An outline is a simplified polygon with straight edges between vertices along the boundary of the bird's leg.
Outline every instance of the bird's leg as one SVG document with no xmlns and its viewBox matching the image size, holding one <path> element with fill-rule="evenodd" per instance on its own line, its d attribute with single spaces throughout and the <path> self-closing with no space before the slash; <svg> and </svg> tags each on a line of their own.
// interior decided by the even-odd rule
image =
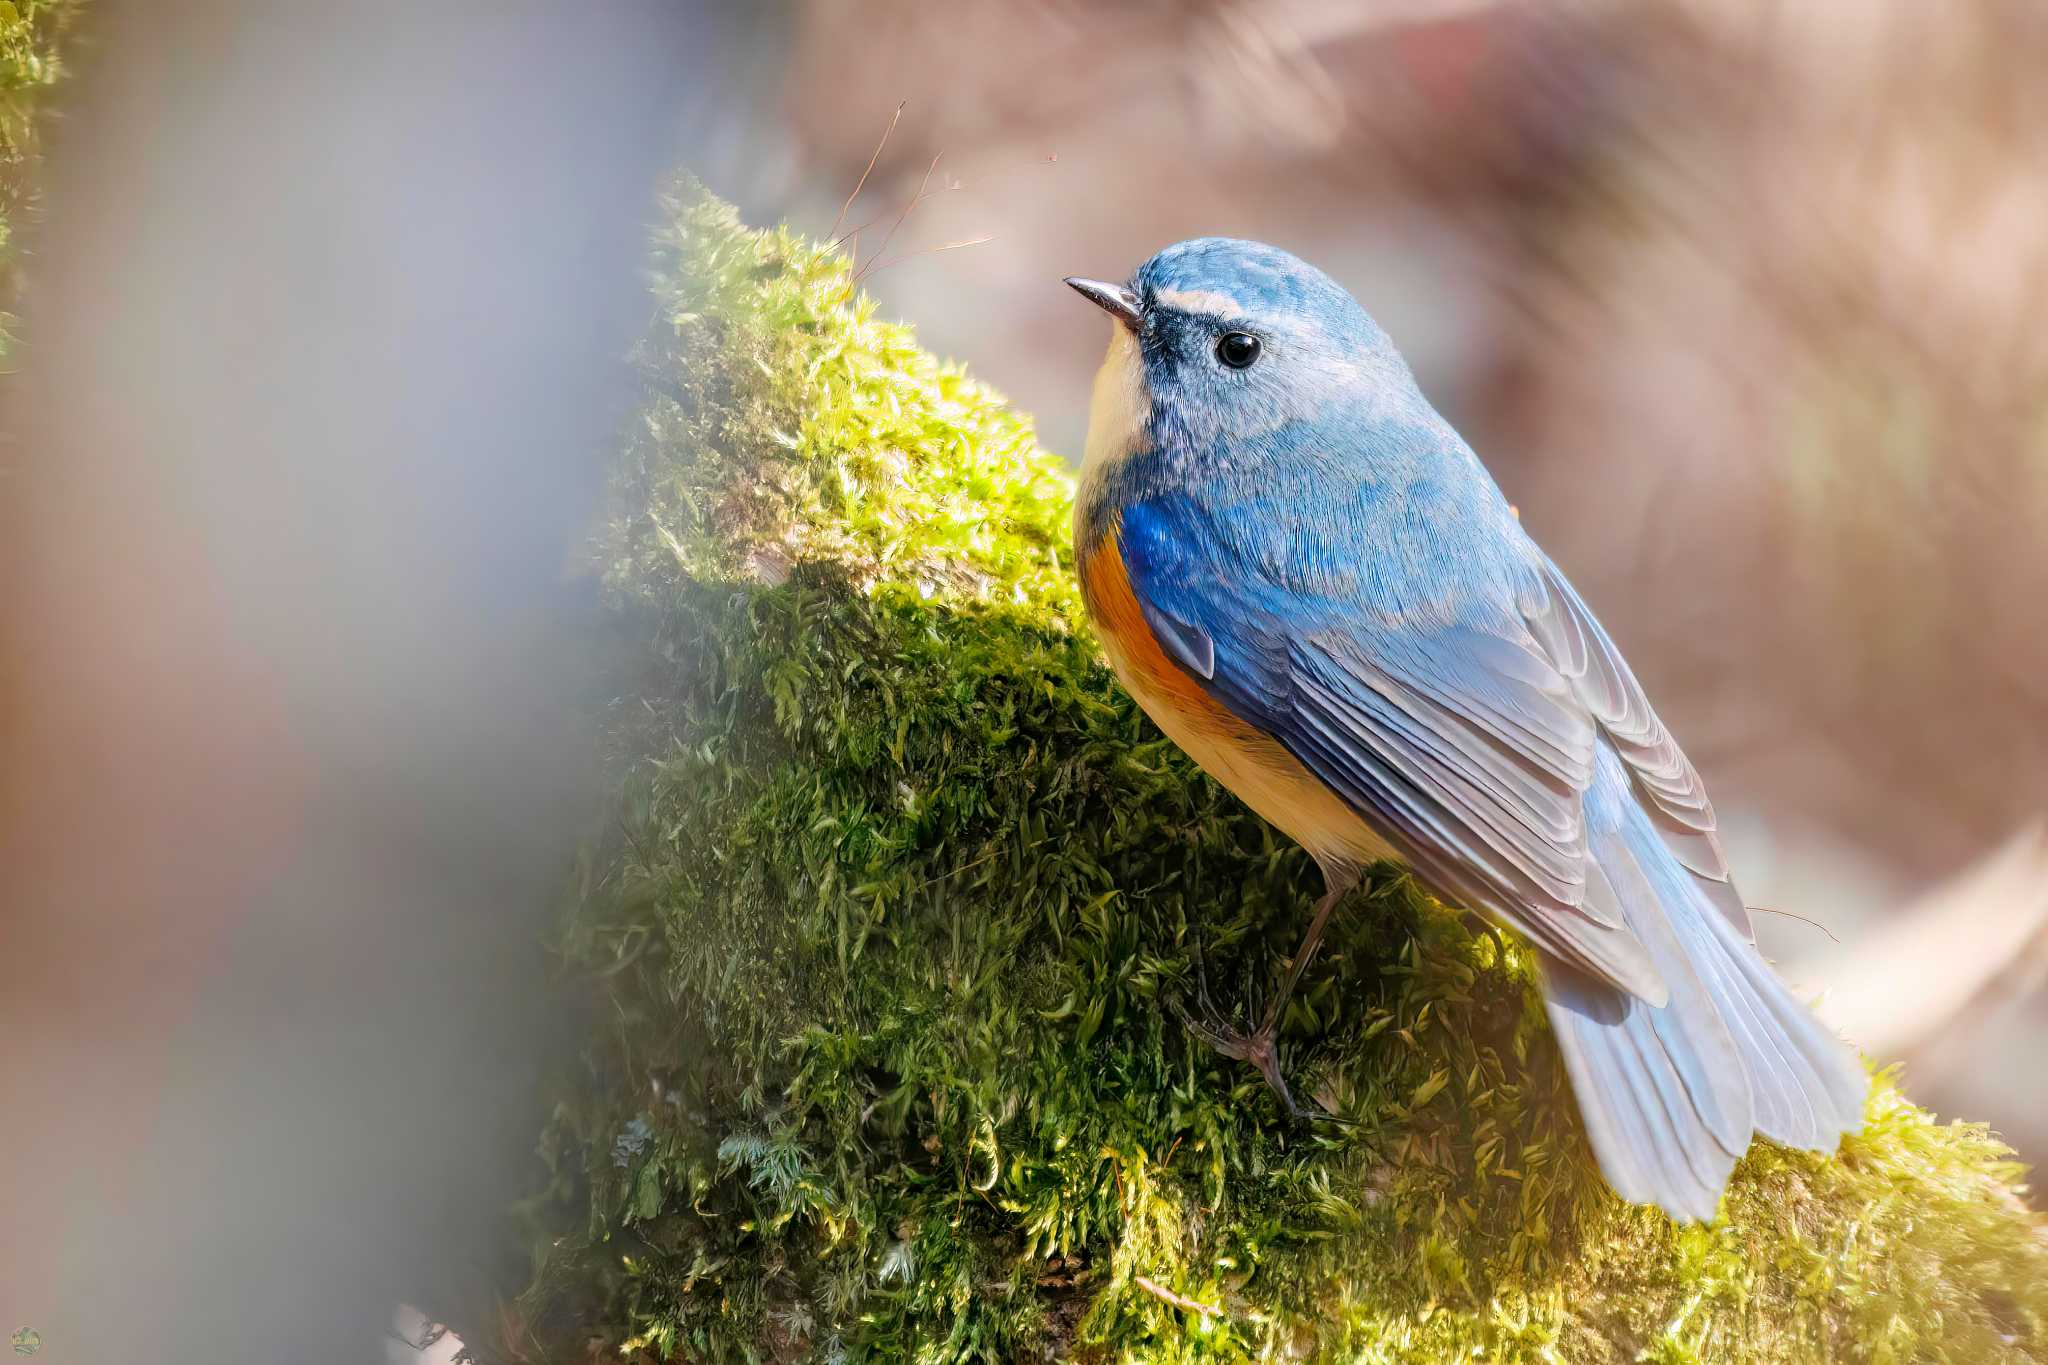
<svg viewBox="0 0 2048 1365">
<path fill-rule="evenodd" d="M 1197 949 L 1198 985 L 1208 1022 L 1198 1022 L 1183 1012 L 1183 1020 L 1189 1028 L 1222 1054 L 1251 1064 L 1259 1070 L 1291 1118 L 1328 1117 L 1317 1111 L 1304 1110 L 1294 1099 L 1278 1064 L 1276 1044 L 1278 1030 L 1287 1002 L 1319 948 L 1329 918 L 1336 905 L 1356 883 L 1356 873 L 1335 873 L 1325 868 L 1326 892 L 1315 904 L 1311 922 L 1279 988 L 1268 1003 L 1261 1023 L 1249 1036 L 1224 1025 L 1208 999 L 1206 976 Z"/>
<path fill-rule="evenodd" d="M 1208 1032 L 1224 1032 L 1223 1015 L 1214 1003 L 1210 991 L 1206 967 L 1206 960 L 1199 935 L 1192 940 L 1195 960 L 1197 994 Z M 1191 1020 L 1182 1012 L 1191 1028 L 1204 1031 Z"/>
</svg>

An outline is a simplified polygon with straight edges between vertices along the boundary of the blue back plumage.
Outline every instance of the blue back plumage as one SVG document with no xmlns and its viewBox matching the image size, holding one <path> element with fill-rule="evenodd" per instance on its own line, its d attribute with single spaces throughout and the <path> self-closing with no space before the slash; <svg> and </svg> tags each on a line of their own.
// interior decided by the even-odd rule
<svg viewBox="0 0 2048 1365">
<path fill-rule="evenodd" d="M 1114 530 L 1131 586 L 1155 635 L 1219 704 L 1282 747 L 1393 845 L 1434 889 L 1513 925 L 1543 953 L 1552 1014 L 1597 1154 L 1617 1190 L 1688 1217 L 1706 1217 L 1753 1129 L 1802 1146 L 1826 1146 L 1860 1121 L 1861 1071 L 1762 965 L 1720 847 L 1705 789 L 1593 615 L 1522 527 L 1476 455 L 1424 398 L 1390 340 L 1349 294 L 1320 271 L 1269 245 L 1209 237 L 1167 248 L 1135 273 L 1136 428 L 1102 444 L 1118 454 L 1090 470 L 1076 524 L 1084 552 Z"/>
</svg>

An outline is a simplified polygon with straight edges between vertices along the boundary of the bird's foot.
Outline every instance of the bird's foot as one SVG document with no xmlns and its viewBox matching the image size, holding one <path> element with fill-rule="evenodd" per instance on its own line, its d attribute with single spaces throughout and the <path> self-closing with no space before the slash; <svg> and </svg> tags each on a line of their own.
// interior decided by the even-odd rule
<svg viewBox="0 0 2048 1365">
<path fill-rule="evenodd" d="M 1187 1029 L 1219 1053 L 1238 1061 L 1248 1063 L 1258 1070 L 1289 1117 L 1297 1121 L 1327 1120 L 1349 1122 L 1316 1107 L 1304 1106 L 1295 1100 L 1279 1064 L 1276 1045 L 1279 1020 L 1278 1000 L 1268 1011 L 1259 1027 L 1249 1034 L 1240 1031 L 1229 1023 L 1210 999 L 1205 967 L 1197 953 L 1197 994 L 1202 1013 L 1199 1019 L 1177 1003 L 1175 1007 Z"/>
</svg>

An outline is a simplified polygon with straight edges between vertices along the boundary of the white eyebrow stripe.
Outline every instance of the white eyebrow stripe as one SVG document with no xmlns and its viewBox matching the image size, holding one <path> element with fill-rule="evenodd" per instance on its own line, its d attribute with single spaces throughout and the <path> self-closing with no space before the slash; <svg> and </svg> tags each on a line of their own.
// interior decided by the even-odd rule
<svg viewBox="0 0 2048 1365">
<path fill-rule="evenodd" d="M 1157 290 L 1154 297 L 1157 304 L 1180 311 L 1234 318 L 1245 317 L 1248 311 L 1234 298 L 1214 291 L 1198 290 L 1169 290 Z"/>
</svg>

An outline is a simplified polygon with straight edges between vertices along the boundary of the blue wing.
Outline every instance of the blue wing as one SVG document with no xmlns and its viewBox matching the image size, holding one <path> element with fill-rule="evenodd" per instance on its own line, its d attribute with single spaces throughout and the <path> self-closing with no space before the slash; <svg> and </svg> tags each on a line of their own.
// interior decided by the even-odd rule
<svg viewBox="0 0 2048 1365">
<path fill-rule="evenodd" d="M 1292 556 L 1267 545 L 1249 553 L 1244 534 L 1186 499 L 1171 494 L 1125 507 L 1121 543 L 1136 594 L 1182 664 L 1199 657 L 1203 685 L 1232 712 L 1274 738 L 1372 824 L 1440 891 L 1499 917 L 1552 955 L 1653 1004 L 1665 1003 L 1666 987 L 1597 860 L 1588 856 L 1583 796 L 1594 777 L 1597 736 L 1612 734 L 1624 759 L 1633 760 L 1695 876 L 1727 879 L 1702 787 L 1598 628 L 1534 548 L 1516 583 L 1442 565 L 1425 611 L 1396 586 L 1333 570 L 1325 555 Z M 1393 610 L 1375 597 L 1406 601 Z"/>
<path fill-rule="evenodd" d="M 1591 714 L 1625 766 L 1635 791 L 1664 843 L 1703 894 L 1749 942 L 1755 939 L 1747 908 L 1732 881 L 1730 869 L 1718 837 L 1716 819 L 1700 776 L 1659 719 L 1618 649 L 1558 568 L 1539 553 L 1534 597 L 1522 603 L 1521 614 L 1533 641 L 1572 683 L 1575 695 Z"/>
<path fill-rule="evenodd" d="M 1792 1145 L 1825 1150 L 1858 1125 L 1865 1078 L 1856 1062 L 1795 1000 L 1756 954 L 1700 778 L 1656 716 L 1619 653 L 1558 570 L 1506 519 L 1469 504 L 1461 517 L 1426 511 L 1391 522 L 1361 503 L 1329 518 L 1275 500 L 1223 512 L 1170 493 L 1124 507 L 1120 542 L 1135 594 L 1172 655 L 1234 714 L 1273 737 L 1390 841 L 1434 888 L 1515 927 L 1544 953 L 1547 1005 L 1593 1147 L 1616 1190 L 1686 1218 L 1711 1218 L 1730 1170 L 1755 1129 Z M 1431 525 L 1471 524 L 1479 543 L 1444 546 L 1430 536 Z"/>
</svg>

